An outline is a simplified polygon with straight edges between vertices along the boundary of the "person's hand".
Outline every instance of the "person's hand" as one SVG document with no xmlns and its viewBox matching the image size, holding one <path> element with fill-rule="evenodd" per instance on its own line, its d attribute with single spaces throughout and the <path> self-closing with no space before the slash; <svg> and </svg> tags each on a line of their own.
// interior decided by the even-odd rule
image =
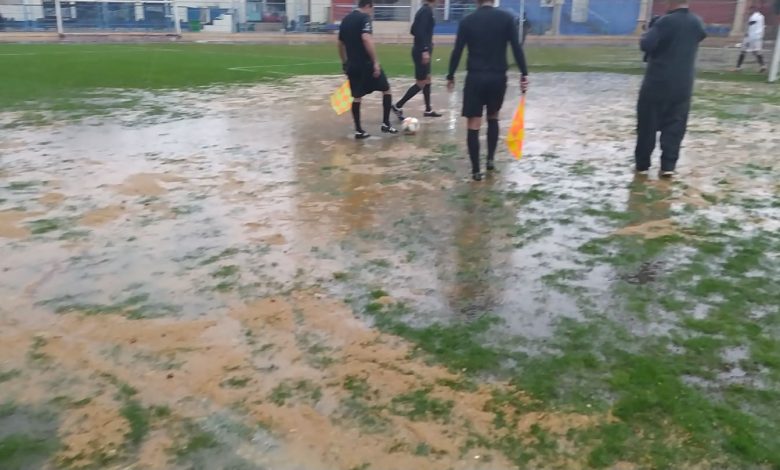
<svg viewBox="0 0 780 470">
<path fill-rule="evenodd" d="M 346 76 L 347 74 L 347 63 L 343 63 L 342 66 L 342 71 Z"/>
<path fill-rule="evenodd" d="M 447 89 L 449 92 L 453 92 L 455 87 L 455 83 L 454 79 L 448 79 L 447 88 Z"/>
<path fill-rule="evenodd" d="M 381 67 L 379 63 L 377 62 L 375 63 L 374 64 L 373 73 L 373 77 L 375 78 L 379 78 L 381 74 Z"/>
<path fill-rule="evenodd" d="M 521 76 L 520 83 L 520 88 L 522 93 L 524 94 L 526 93 L 528 89 L 530 84 L 529 80 L 527 76 Z"/>
<path fill-rule="evenodd" d="M 430 52 L 426 52 L 428 51 L 422 53 L 422 55 L 421 60 L 422 58 L 422 64 L 426 65 L 430 63 L 431 57 Z"/>
</svg>

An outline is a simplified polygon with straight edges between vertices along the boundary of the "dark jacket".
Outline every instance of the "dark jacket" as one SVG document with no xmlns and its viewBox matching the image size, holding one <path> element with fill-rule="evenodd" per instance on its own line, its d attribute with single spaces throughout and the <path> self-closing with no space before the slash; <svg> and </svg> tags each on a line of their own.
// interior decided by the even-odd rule
<svg viewBox="0 0 780 470">
<path fill-rule="evenodd" d="M 414 37 L 414 49 L 419 52 L 431 52 L 433 48 L 433 37 L 435 22 L 433 10 L 426 2 L 418 11 L 415 16 L 410 32 Z"/>
<path fill-rule="evenodd" d="M 689 98 L 692 94 L 695 71 L 695 63 L 699 44 L 706 36 L 703 23 L 699 17 L 692 13 L 686 8 L 681 8 L 669 12 L 661 18 L 642 36 L 640 44 L 641 50 L 647 54 L 648 63 L 642 87 L 644 92 L 675 99 Z"/>
</svg>

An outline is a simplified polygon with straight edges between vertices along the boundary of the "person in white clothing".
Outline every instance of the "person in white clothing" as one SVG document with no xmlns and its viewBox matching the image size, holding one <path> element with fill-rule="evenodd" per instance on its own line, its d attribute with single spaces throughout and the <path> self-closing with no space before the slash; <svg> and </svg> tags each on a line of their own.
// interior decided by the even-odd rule
<svg viewBox="0 0 780 470">
<path fill-rule="evenodd" d="M 762 54 L 762 45 L 765 28 L 765 17 L 754 4 L 751 8 L 751 14 L 749 18 L 746 34 L 742 44 L 741 51 L 737 64 L 736 71 L 740 71 L 747 53 L 750 52 L 754 54 L 760 67 L 762 73 L 766 71 L 766 68 Z"/>
</svg>

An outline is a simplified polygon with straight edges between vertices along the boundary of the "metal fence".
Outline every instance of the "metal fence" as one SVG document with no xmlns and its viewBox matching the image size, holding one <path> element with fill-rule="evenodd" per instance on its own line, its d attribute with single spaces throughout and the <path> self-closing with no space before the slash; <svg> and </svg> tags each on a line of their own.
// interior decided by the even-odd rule
<svg viewBox="0 0 780 470">
<path fill-rule="evenodd" d="M 59 14 L 60 26 L 64 32 L 109 32 L 132 31 L 175 31 L 173 7 L 170 2 L 158 0 L 145 2 L 125 1 L 102 2 L 90 1 L 59 1 Z M 31 0 L 25 3 L 0 3 L 0 32 L 51 31 L 58 31 L 58 5 L 53 1 L 40 1 L 36 2 Z"/>
<path fill-rule="evenodd" d="M 60 5 L 63 32 L 88 31 L 192 31 L 222 32 L 273 31 L 331 33 L 337 30 L 339 21 L 356 7 L 351 0 L 176 0 L 118 0 L 111 1 L 79 0 L 71 1 L 61 0 Z M 666 2 L 657 0 L 498 0 L 501 8 L 520 18 L 525 13 L 525 27 L 531 35 L 634 35 L 653 14 L 663 14 Z M 0 0 L 0 31 L 54 31 L 57 27 L 57 10 L 54 0 Z M 738 0 L 691 0 L 691 8 L 704 19 L 710 36 L 724 36 L 733 33 Z M 375 22 L 397 24 L 392 28 L 400 34 L 409 30 L 404 24 L 410 22 L 420 0 L 375 0 Z M 455 34 L 460 20 L 477 8 L 474 0 L 438 0 L 436 6 L 437 34 Z M 769 35 L 775 30 L 776 19 L 769 0 L 753 0 L 764 6 Z"/>
</svg>

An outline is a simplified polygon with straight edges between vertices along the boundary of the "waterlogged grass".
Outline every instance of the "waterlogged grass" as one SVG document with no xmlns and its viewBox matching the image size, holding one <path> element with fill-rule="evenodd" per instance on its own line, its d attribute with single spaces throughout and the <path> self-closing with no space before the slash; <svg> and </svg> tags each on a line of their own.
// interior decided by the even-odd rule
<svg viewBox="0 0 780 470">
<path fill-rule="evenodd" d="M 0 54 L 4 55 L 4 86 L 0 93 L 0 109 L 23 111 L 8 127 L 14 127 L 46 124 L 53 119 L 44 111 L 52 111 L 78 118 L 107 114 L 116 109 L 128 109 L 138 106 L 140 99 L 125 92 L 106 93 L 107 89 L 123 90 L 200 89 L 211 86 L 248 84 L 304 75 L 336 75 L 340 73 L 340 64 L 331 45 L 325 44 L 293 45 L 185 44 L 70 44 L 65 47 L 57 44 L 0 44 Z M 641 74 L 644 68 L 635 46 L 597 47 L 561 47 L 536 45 L 526 51 L 533 72 L 599 72 Z M 388 76 L 410 76 L 413 72 L 407 46 L 379 44 L 377 49 Z M 713 80 L 750 82 L 754 90 L 773 89 L 762 82 L 766 78 L 758 74 L 738 74 L 704 70 L 699 76 Z M 144 104 L 144 116 L 153 118 L 166 113 L 158 104 L 149 102 Z M 756 93 L 736 93 L 735 103 L 753 103 Z M 440 46 L 435 53 L 444 63 L 450 52 L 450 46 Z M 704 91 L 696 97 L 712 95 L 705 85 L 701 85 Z M 719 95 L 716 104 L 723 108 Z M 742 113 L 738 107 L 732 114 Z"/>
<path fill-rule="evenodd" d="M 780 235 L 760 230 L 744 236 L 735 224 L 713 224 L 700 221 L 677 234 L 654 238 L 610 236 L 589 241 L 579 248 L 583 269 L 566 269 L 547 276 L 546 285 L 579 297 L 586 320 L 560 320 L 552 337 L 532 346 L 533 354 L 514 351 L 495 339 L 503 324 L 491 315 L 478 316 L 475 322 L 410 326 L 411 308 L 398 304 L 387 306 L 375 301 L 385 292 L 378 289 L 365 293 L 364 311 L 379 329 L 404 337 L 415 344 L 417 352 L 471 378 L 490 374 L 508 377 L 517 394 L 530 395 L 530 400 L 517 400 L 510 394 L 495 397 L 491 407 L 497 428 L 511 427 L 504 410 L 514 408 L 519 415 L 530 410 L 565 410 L 602 416 L 609 412 L 615 419 L 584 430 L 573 429 L 566 437 L 576 445 L 575 456 L 593 468 L 609 468 L 624 460 L 652 468 L 676 468 L 705 463 L 721 468 L 780 468 L 780 413 L 772 403 L 780 403 L 780 338 L 780 290 L 769 280 L 780 278 L 776 253 L 780 252 Z M 520 466 L 566 454 L 553 436 L 540 428 L 532 429 L 533 444 L 511 435 L 496 438 L 476 437 L 473 444 L 499 450 Z M 597 305 L 586 290 L 565 290 L 571 281 L 580 279 L 589 266 L 609 266 L 617 273 L 609 288 L 612 293 L 609 312 L 583 307 Z M 395 398 L 391 409 L 409 416 L 437 420 L 447 418 L 447 404 L 432 402 L 424 389 Z M 656 270 L 641 283 L 619 273 L 634 273 L 642 269 Z M 640 324 L 665 324 L 656 334 L 634 329 Z M 361 381 L 349 383 L 349 388 L 365 394 Z M 608 217 L 625 225 L 631 221 L 618 215 Z"/>
<path fill-rule="evenodd" d="M 450 421 L 450 417 L 454 403 L 451 401 L 446 401 L 429 396 L 431 389 L 420 389 L 397 396 L 393 398 L 390 407 L 391 412 L 398 415 L 405 416 L 414 421 L 436 421 L 446 423 Z"/>
<path fill-rule="evenodd" d="M 40 407 L 31 407 L 7 401 L 0 401 L 0 467 L 4 470 L 20 470 L 45 468 L 47 463 L 61 446 L 57 438 L 57 412 L 46 404 Z"/>
<path fill-rule="evenodd" d="M 137 400 L 129 400 L 120 408 L 120 414 L 128 421 L 130 428 L 126 436 L 129 442 L 134 445 L 139 445 L 144 439 L 148 433 L 150 428 L 150 411 L 145 408 Z"/>
<path fill-rule="evenodd" d="M 268 398 L 270 401 L 278 406 L 283 406 L 292 400 L 305 401 L 315 405 L 322 397 L 322 392 L 320 387 L 312 382 L 307 380 L 298 380 L 296 381 L 286 381 L 279 384 L 272 390 Z"/>
<path fill-rule="evenodd" d="M 7 381 L 9 381 L 21 375 L 21 371 L 17 369 L 12 369 L 10 370 L 4 371 L 0 371 L 0 383 Z"/>
<path fill-rule="evenodd" d="M 216 448 L 220 447 L 220 443 L 216 436 L 212 433 L 204 430 L 194 424 L 190 424 L 186 428 L 187 433 L 182 443 L 177 447 L 173 451 L 177 458 L 182 459 L 190 458 L 195 454 L 206 451 L 210 451 Z"/>
<path fill-rule="evenodd" d="M 13 434 L 13 433 L 0 438 L 0 468 L 7 470 L 21 470 L 33 468 L 39 468 L 57 449 L 59 445 L 54 439 L 47 439 L 25 434 Z"/>
<path fill-rule="evenodd" d="M 61 230 L 71 225 L 72 221 L 62 218 L 51 218 L 49 219 L 40 219 L 32 221 L 28 224 L 31 234 L 38 235 Z"/>
<path fill-rule="evenodd" d="M 77 312 L 86 315 L 97 315 L 118 314 L 133 319 L 137 319 L 155 317 L 177 313 L 180 309 L 176 306 L 150 301 L 150 295 L 145 293 L 137 293 L 128 295 L 123 299 L 110 304 L 85 303 L 79 302 L 78 297 L 69 295 L 48 300 L 39 304 L 46 306 L 53 306 L 56 313 L 66 313 Z"/>
</svg>

